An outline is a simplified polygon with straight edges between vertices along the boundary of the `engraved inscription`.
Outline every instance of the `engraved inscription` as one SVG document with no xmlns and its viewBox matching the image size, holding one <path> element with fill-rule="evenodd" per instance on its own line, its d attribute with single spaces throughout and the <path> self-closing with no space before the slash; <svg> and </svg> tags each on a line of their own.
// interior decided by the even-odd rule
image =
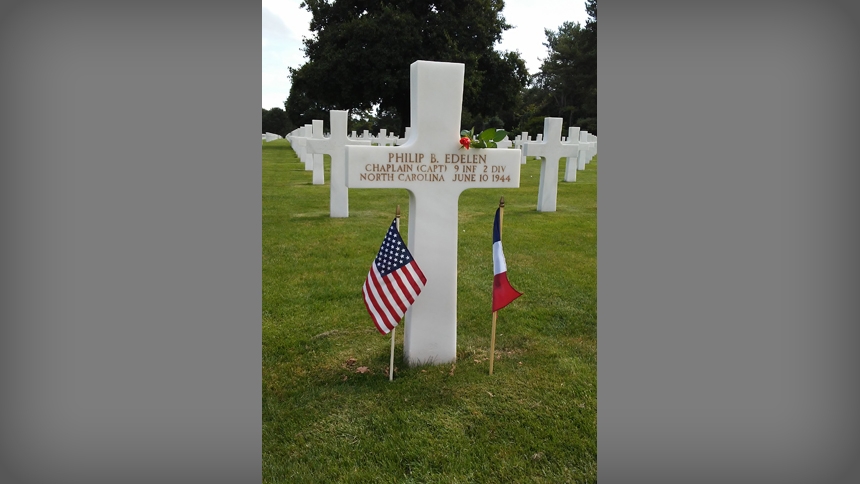
<svg viewBox="0 0 860 484">
<path fill-rule="evenodd" d="M 383 161 L 363 164 L 362 169 L 358 177 L 359 181 L 376 182 L 393 182 L 393 181 L 442 183 L 447 182 L 511 182 L 511 176 L 505 173 L 507 166 L 489 161 L 487 154 L 475 153 L 454 154 L 450 153 L 428 153 L 389 152 L 384 155 Z"/>
</svg>

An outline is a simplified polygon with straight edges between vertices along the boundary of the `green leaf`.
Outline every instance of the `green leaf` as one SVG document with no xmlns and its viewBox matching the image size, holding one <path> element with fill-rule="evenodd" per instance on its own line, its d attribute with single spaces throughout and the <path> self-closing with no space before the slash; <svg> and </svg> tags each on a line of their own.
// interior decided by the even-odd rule
<svg viewBox="0 0 860 484">
<path fill-rule="evenodd" d="M 491 141 L 494 139 L 495 133 L 495 128 L 491 128 L 484 130 L 480 135 L 480 139 L 483 141 Z"/>
<path fill-rule="evenodd" d="M 460 135 L 462 137 L 469 137 L 471 133 L 467 130 L 461 130 Z"/>
<path fill-rule="evenodd" d="M 509 133 L 503 130 L 497 130 L 493 139 L 494 142 L 499 142 L 503 140 L 508 134 Z"/>
<path fill-rule="evenodd" d="M 487 143 L 487 147 L 490 148 L 496 148 L 497 146 L 497 144 L 493 141 L 488 141 Z"/>
</svg>

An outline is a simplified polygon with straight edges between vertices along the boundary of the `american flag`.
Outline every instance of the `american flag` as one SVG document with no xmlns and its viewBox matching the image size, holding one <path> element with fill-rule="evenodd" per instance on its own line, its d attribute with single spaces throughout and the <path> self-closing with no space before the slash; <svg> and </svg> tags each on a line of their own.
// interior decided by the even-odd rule
<svg viewBox="0 0 860 484">
<path fill-rule="evenodd" d="M 380 333 L 386 334 L 396 327 L 408 308 L 412 305 L 426 283 L 426 278 L 408 250 L 397 229 L 395 218 L 392 222 L 368 274 L 363 287 L 364 302 L 371 317 Z"/>
</svg>

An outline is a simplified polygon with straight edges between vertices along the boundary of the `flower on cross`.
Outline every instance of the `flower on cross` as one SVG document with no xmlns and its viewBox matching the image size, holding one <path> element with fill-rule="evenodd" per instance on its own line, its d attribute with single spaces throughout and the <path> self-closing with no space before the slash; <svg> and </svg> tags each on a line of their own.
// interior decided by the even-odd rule
<svg viewBox="0 0 860 484">
<path fill-rule="evenodd" d="M 470 130 L 462 130 L 460 134 L 461 135 L 460 142 L 461 148 L 470 149 L 470 147 L 479 148 L 494 148 L 498 147 L 497 143 L 503 140 L 509 133 L 501 129 L 489 128 L 483 131 L 478 136 L 474 135 L 474 127 Z"/>
</svg>

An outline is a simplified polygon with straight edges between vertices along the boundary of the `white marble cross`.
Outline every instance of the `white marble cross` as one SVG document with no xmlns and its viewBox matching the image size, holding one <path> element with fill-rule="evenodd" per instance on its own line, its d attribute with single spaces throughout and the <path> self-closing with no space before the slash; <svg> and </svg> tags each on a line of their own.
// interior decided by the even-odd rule
<svg viewBox="0 0 860 484">
<path fill-rule="evenodd" d="M 577 168 L 580 170 L 584 170 L 586 165 L 590 160 L 591 156 L 591 152 L 589 144 L 589 133 L 586 131 L 580 131 L 580 140 L 579 142 L 581 147 L 578 159 L 578 164 Z"/>
<path fill-rule="evenodd" d="M 593 157 L 597 154 L 596 145 L 596 136 L 588 133 L 588 140 L 589 154 L 588 152 L 586 163 L 590 163 Z"/>
<path fill-rule="evenodd" d="M 306 126 L 302 126 L 295 129 L 290 139 L 292 147 L 296 154 L 300 162 L 305 163 L 307 169 L 306 158 L 305 146 L 306 140 Z"/>
<path fill-rule="evenodd" d="M 312 137 L 313 131 L 313 124 L 305 124 L 304 126 L 303 137 L 305 141 L 301 142 L 302 150 L 303 150 L 301 160 L 304 162 L 306 171 L 313 171 L 313 155 L 307 151 L 306 140 Z"/>
<path fill-rule="evenodd" d="M 324 158 L 323 153 L 312 149 L 311 141 L 315 139 L 319 140 L 323 138 L 323 120 L 312 120 L 312 133 L 307 142 L 306 146 L 307 152 L 312 155 L 312 185 L 324 185 Z"/>
<path fill-rule="evenodd" d="M 567 144 L 572 145 L 577 147 L 577 151 L 570 154 L 572 155 L 566 158 L 564 177 L 564 182 L 576 182 L 576 171 L 583 169 L 578 167 L 578 160 L 583 147 L 579 142 L 580 134 L 580 127 L 569 127 L 568 139 Z"/>
<path fill-rule="evenodd" d="M 308 140 L 308 145 L 313 152 L 327 154 L 331 157 L 330 172 L 330 217 L 335 218 L 349 217 L 348 190 L 346 184 L 345 146 L 350 145 L 359 145 L 370 146 L 370 140 L 350 140 L 346 135 L 348 115 L 347 111 L 333 109 L 330 113 L 330 122 L 331 134 L 329 138 L 320 139 L 314 138 Z"/>
<path fill-rule="evenodd" d="M 464 82 L 464 64 L 423 61 L 415 61 L 410 68 L 411 90 L 411 127 L 408 139 L 402 146 L 378 147 L 347 146 L 347 185 L 351 188 L 401 188 L 409 191 L 408 234 L 408 248 L 426 276 L 427 282 L 421 294 L 407 312 L 405 320 L 404 355 L 408 364 L 432 363 L 439 364 L 456 361 L 457 305 L 458 200 L 462 191 L 471 188 L 519 188 L 520 152 L 499 148 L 460 150 L 460 127 Z M 486 208 L 489 221 L 495 209 L 495 205 Z"/>
<path fill-rule="evenodd" d="M 387 135 L 387 130 L 383 128 L 381 129 L 380 129 L 374 141 L 379 146 L 384 146 L 386 145 Z"/>
<path fill-rule="evenodd" d="M 521 164 L 526 164 L 526 157 L 524 148 L 524 144 L 530 142 L 530 137 L 527 132 L 522 132 L 519 137 L 518 142 L 515 143 L 516 147 L 520 149 L 522 153 L 521 158 Z"/>
<path fill-rule="evenodd" d="M 558 182 L 558 163 L 561 158 L 576 156 L 579 147 L 561 143 L 562 118 L 545 117 L 543 142 L 533 142 L 525 144 L 525 155 L 542 157 L 537 206 L 537 212 L 556 212 L 556 206 Z"/>
</svg>

